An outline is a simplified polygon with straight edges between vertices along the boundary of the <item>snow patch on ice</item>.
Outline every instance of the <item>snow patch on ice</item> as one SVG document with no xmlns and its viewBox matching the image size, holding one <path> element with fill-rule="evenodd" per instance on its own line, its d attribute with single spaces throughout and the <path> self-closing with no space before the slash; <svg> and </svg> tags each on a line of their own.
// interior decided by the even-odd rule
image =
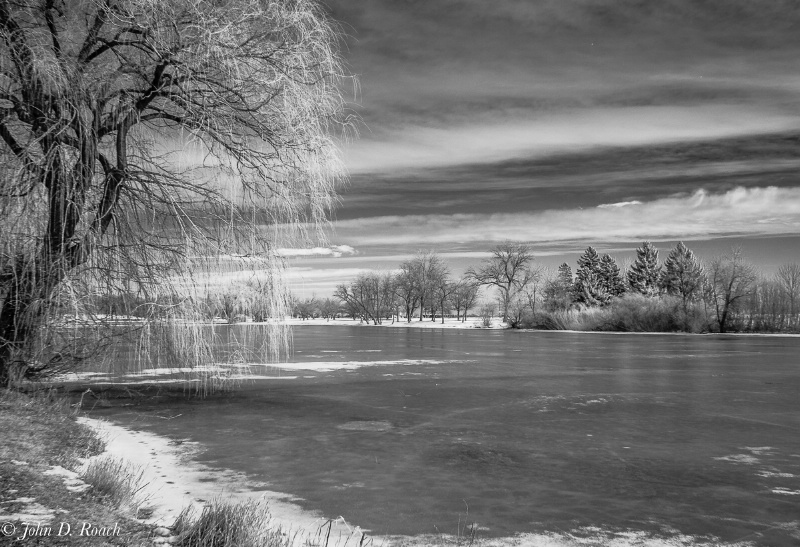
<svg viewBox="0 0 800 547">
<path fill-rule="evenodd" d="M 771 451 L 775 451 L 775 448 L 767 446 L 761 447 L 748 447 L 746 446 L 740 449 L 749 451 L 756 455 L 770 455 Z"/>
<path fill-rule="evenodd" d="M 761 471 L 756 474 L 759 476 L 767 478 L 794 478 L 796 475 L 789 473 L 777 472 L 765 471 Z"/>
<path fill-rule="evenodd" d="M 800 495 L 800 490 L 792 490 L 788 488 L 781 487 L 777 487 L 772 489 L 771 492 L 775 494 L 788 495 L 794 496 L 796 495 Z"/>
<path fill-rule="evenodd" d="M 753 456 L 746 454 L 737 454 L 735 455 L 730 455 L 721 457 L 717 457 L 713 458 L 714 460 L 725 461 L 750 465 L 754 464 L 759 463 L 759 460 Z"/>
<path fill-rule="evenodd" d="M 454 360 L 410 359 L 401 359 L 399 360 L 359 361 L 320 361 L 288 363 L 278 363 L 267 365 L 269 366 L 285 370 L 312 370 L 322 372 L 329 372 L 339 370 L 353 370 L 364 367 L 377 366 L 402 365 L 431 365 L 466 362 L 468 361 Z"/>
</svg>

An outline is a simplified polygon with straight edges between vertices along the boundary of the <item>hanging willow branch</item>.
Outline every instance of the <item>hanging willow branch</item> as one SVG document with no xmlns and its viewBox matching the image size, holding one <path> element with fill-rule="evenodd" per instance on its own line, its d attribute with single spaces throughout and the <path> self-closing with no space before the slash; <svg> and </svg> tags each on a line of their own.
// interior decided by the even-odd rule
<svg viewBox="0 0 800 547">
<path fill-rule="evenodd" d="M 205 364 L 211 354 L 195 328 L 203 292 L 213 285 L 208 273 L 233 264 L 229 257 L 246 255 L 257 260 L 238 263 L 265 272 L 270 290 L 261 292 L 273 317 L 283 314 L 287 294 L 276 276 L 283 264 L 273 251 L 279 238 L 319 236 L 335 199 L 335 185 L 344 177 L 336 142 L 352 124 L 340 89 L 347 76 L 338 52 L 340 32 L 312 0 L 239 0 L 224 2 L 197 0 L 1 0 L 0 5 L 0 355 L 0 383 L 20 374 L 30 376 L 54 371 L 74 357 L 90 355 L 85 329 L 64 330 L 65 318 L 88 315 L 99 296 L 126 294 L 137 302 L 146 357 L 166 347 L 206 349 L 172 352 L 186 364 Z M 273 358 L 285 342 L 280 330 L 271 329 L 266 338 Z M 172 344 L 154 335 L 170 331 Z"/>
</svg>

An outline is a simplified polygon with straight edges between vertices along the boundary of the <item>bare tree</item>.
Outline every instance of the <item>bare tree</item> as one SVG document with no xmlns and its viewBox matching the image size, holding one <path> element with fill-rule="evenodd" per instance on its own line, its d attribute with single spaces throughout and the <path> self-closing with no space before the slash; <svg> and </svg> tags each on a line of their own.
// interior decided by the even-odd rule
<svg viewBox="0 0 800 547">
<path fill-rule="evenodd" d="M 754 266 L 744 260 L 740 249 L 734 247 L 729 254 L 712 259 L 707 269 L 708 273 L 708 294 L 714 309 L 719 332 L 723 333 L 727 331 L 732 313 L 741 300 L 747 297 L 754 290 L 757 277 Z"/>
<path fill-rule="evenodd" d="M 327 320 L 334 319 L 334 321 L 341 312 L 342 314 L 342 308 L 341 303 L 335 300 L 330 298 L 326 298 L 320 305 L 320 312 L 322 316 Z"/>
<path fill-rule="evenodd" d="M 464 322 L 466 321 L 466 317 L 469 310 L 474 307 L 478 296 L 479 286 L 474 280 L 466 278 L 462 278 L 454 282 L 454 288 L 450 296 L 451 307 L 456 310 L 456 317 Z"/>
<path fill-rule="evenodd" d="M 458 286 L 449 279 L 449 273 L 446 269 L 443 275 L 439 277 L 434 286 L 433 294 L 436 305 L 437 308 L 441 317 L 441 323 L 444 324 L 444 317 L 450 302 L 451 296 Z M 432 309 L 432 321 L 435 321 L 435 313 Z"/>
<path fill-rule="evenodd" d="M 419 321 L 423 320 L 426 304 L 429 306 L 435 302 L 436 295 L 435 294 L 436 288 L 442 279 L 447 277 L 448 273 L 448 268 L 440 257 L 434 251 L 420 252 L 410 262 L 408 266 L 409 271 L 413 279 L 413 284 L 416 288 L 417 294 L 417 300 L 420 310 Z"/>
<path fill-rule="evenodd" d="M 530 310 L 531 314 L 536 315 L 536 303 L 542 299 L 542 287 L 545 276 L 541 268 L 531 269 L 529 282 L 520 290 L 520 295 L 524 300 Z"/>
<path fill-rule="evenodd" d="M 52 370 L 64 354 L 54 337 L 64 330 L 44 325 L 62 325 L 64 307 L 88 313 L 85 295 L 129 290 L 151 303 L 149 320 L 190 319 L 191 333 L 180 346 L 192 349 L 206 343 L 193 322 L 199 271 L 206 271 L 222 257 L 251 256 L 273 274 L 283 266 L 274 252 L 276 236 L 297 234 L 300 226 L 322 226 L 334 198 L 334 184 L 343 176 L 335 140 L 336 132 L 350 124 L 338 86 L 344 74 L 338 51 L 339 32 L 313 0 L 202 2 L 191 0 L 88 0 L 81 2 L 22 0 L 0 4 L 0 384 L 12 375 L 29 377 Z M 283 346 L 280 330 L 269 330 L 271 356 Z M 273 294 L 273 309 L 285 307 L 285 294 Z M 197 352 L 172 356 L 196 363 Z"/>
<path fill-rule="evenodd" d="M 336 289 L 334 296 L 347 306 L 358 310 L 358 314 L 367 322 L 371 321 L 376 325 L 381 324 L 383 319 L 392 312 L 394 305 L 394 277 L 391 273 L 365 272 L 360 274 L 349 284 L 340 284 Z"/>
<path fill-rule="evenodd" d="M 316 297 L 312 295 L 312 297 L 303 299 L 297 299 L 293 308 L 293 315 L 303 320 L 315 318 L 320 312 L 320 303 Z"/>
<path fill-rule="evenodd" d="M 786 326 L 788 308 L 784 292 L 779 282 L 775 279 L 762 279 L 756 281 L 754 288 L 743 302 L 742 307 L 746 315 L 745 320 L 745 330 L 760 332 L 778 332 Z"/>
<path fill-rule="evenodd" d="M 536 303 L 542 298 L 541 289 L 543 276 L 541 269 L 535 269 L 530 271 L 530 281 L 523 286 L 512 296 L 511 301 L 508 306 L 507 321 L 508 325 L 512 328 L 519 328 L 526 318 L 534 318 L 536 313 Z"/>
<path fill-rule="evenodd" d="M 508 312 L 512 297 L 532 280 L 534 274 L 530 266 L 534 258 L 529 245 L 509 241 L 496 246 L 490 252 L 492 257 L 483 261 L 483 265 L 477 270 L 470 268 L 465 274 L 482 285 L 496 286 L 499 290 L 504 322 L 508 320 Z"/>
<path fill-rule="evenodd" d="M 798 310 L 797 303 L 800 298 L 800 264 L 796 263 L 792 263 L 782 265 L 778 268 L 776 277 L 781 287 L 784 292 L 789 304 L 787 325 L 789 328 L 796 329 L 799 323 L 798 318 Z"/>
<path fill-rule="evenodd" d="M 412 320 L 412 316 L 419 302 L 420 290 L 418 286 L 418 278 L 415 274 L 415 267 L 414 262 L 409 260 L 400 264 L 400 272 L 396 275 L 395 284 L 396 298 L 399 300 L 398 305 L 402 305 L 405 312 L 405 316 L 409 324 Z"/>
</svg>

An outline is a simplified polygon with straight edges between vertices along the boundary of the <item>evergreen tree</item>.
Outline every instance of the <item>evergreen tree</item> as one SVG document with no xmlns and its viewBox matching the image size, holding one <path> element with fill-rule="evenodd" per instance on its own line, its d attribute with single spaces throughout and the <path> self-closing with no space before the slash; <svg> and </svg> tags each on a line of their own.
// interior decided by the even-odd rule
<svg viewBox="0 0 800 547">
<path fill-rule="evenodd" d="M 631 290 L 647 296 L 654 296 L 658 294 L 661 274 L 661 267 L 658 262 L 658 250 L 648 241 L 646 241 L 636 250 L 637 256 L 633 264 L 627 273 L 628 284 Z"/>
<path fill-rule="evenodd" d="M 564 299 L 570 299 L 570 304 L 573 299 L 573 285 L 574 281 L 572 269 L 569 264 L 565 262 L 559 266 L 556 281 Z"/>
<path fill-rule="evenodd" d="M 625 286 L 623 278 L 621 274 L 620 269 L 615 260 L 609 254 L 603 254 L 600 260 L 599 268 L 600 280 L 605 291 L 612 297 L 618 297 L 625 293 Z"/>
<path fill-rule="evenodd" d="M 551 310 L 564 310 L 569 309 L 574 300 L 573 285 L 573 276 L 571 268 L 568 263 L 563 263 L 558 267 L 558 272 L 555 278 L 549 280 L 545 285 L 543 299 L 546 307 Z"/>
<path fill-rule="evenodd" d="M 668 294 L 678 296 L 682 299 L 684 315 L 688 313 L 689 303 L 698 299 L 702 296 L 705 279 L 705 273 L 699 261 L 691 250 L 686 247 L 683 242 L 679 242 L 675 248 L 669 254 L 664 264 L 664 268 L 661 279 L 661 288 Z"/>
<path fill-rule="evenodd" d="M 578 260 L 578 267 L 574 287 L 575 301 L 591 306 L 604 305 L 609 302 L 611 296 L 605 289 L 601 267 L 601 259 L 596 250 L 590 246 Z"/>
</svg>

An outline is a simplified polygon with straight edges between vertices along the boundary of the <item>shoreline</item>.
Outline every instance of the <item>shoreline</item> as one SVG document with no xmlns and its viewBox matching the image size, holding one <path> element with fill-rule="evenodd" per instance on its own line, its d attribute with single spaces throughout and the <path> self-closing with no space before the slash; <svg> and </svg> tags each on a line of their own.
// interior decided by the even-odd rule
<svg viewBox="0 0 800 547">
<path fill-rule="evenodd" d="M 499 318 L 493 318 L 491 327 L 478 326 L 479 318 L 471 317 L 465 323 L 451 318 L 446 318 L 444 324 L 427 320 L 421 322 L 416 319 L 409 323 L 402 321 L 393 323 L 388 322 L 377 325 L 365 322 L 360 323 L 349 318 L 328 320 L 319 318 L 303 320 L 295 318 L 288 318 L 285 323 L 289 326 L 316 326 L 388 328 L 437 329 L 484 330 L 505 330 L 523 333 L 559 333 L 605 335 L 651 335 L 695 336 L 746 337 L 784 337 L 793 338 L 800 337 L 800 333 L 766 333 L 732 332 L 721 333 L 715 332 L 698 333 L 686 332 L 617 331 L 602 331 L 555 329 L 514 329 L 509 327 Z M 235 325 L 258 325 L 261 323 L 238 323 Z"/>
<path fill-rule="evenodd" d="M 498 318 L 492 318 L 492 327 L 486 327 L 480 326 L 481 319 L 477 317 L 471 317 L 465 322 L 451 318 L 446 318 L 443 324 L 439 318 L 435 323 L 429 319 L 421 321 L 414 319 L 410 322 L 403 320 L 392 323 L 390 319 L 377 325 L 348 318 L 326 319 L 321 318 L 309 319 L 287 318 L 285 324 L 289 326 L 339 326 L 362 327 L 402 328 L 411 329 L 452 329 L 475 330 L 496 330 L 509 328 Z M 244 325 L 251 324 L 256 325 L 260 323 L 238 323 Z"/>
<path fill-rule="evenodd" d="M 305 510 L 296 502 L 300 500 L 292 495 L 269 490 L 268 485 L 251 480 L 243 473 L 221 468 L 214 468 L 198 462 L 193 457 L 202 450 L 197 443 L 185 441 L 177 442 L 165 436 L 127 428 L 102 419 L 82 417 L 77 420 L 94 430 L 106 443 L 105 451 L 95 458 L 112 456 L 120 459 L 142 471 L 145 485 L 142 491 L 142 506 L 154 510 L 148 518 L 139 520 L 145 524 L 171 528 L 179 514 L 185 509 L 191 507 L 197 517 L 208 502 L 242 502 L 262 500 L 267 502 L 272 523 L 299 545 L 316 536 L 323 527 L 326 533 L 331 520 L 331 537 L 347 537 L 362 530 L 357 527 L 350 528 L 341 518 L 326 518 L 316 512 Z"/>
</svg>

